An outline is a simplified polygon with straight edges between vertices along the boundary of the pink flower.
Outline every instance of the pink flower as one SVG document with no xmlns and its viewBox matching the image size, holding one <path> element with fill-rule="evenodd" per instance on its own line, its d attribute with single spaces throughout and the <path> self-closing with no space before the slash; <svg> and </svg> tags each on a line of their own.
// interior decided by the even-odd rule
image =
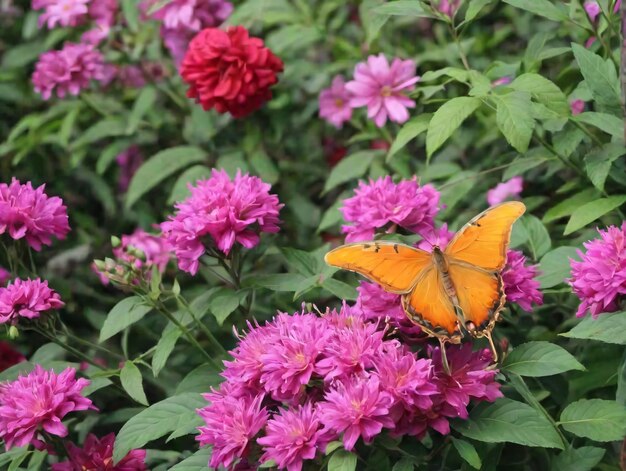
<svg viewBox="0 0 626 471">
<path fill-rule="evenodd" d="M 232 181 L 224 170 L 219 171 L 214 169 L 210 179 L 197 181 L 196 186 L 190 186 L 191 196 L 176 205 L 177 212 L 161 225 L 164 235 L 174 248 L 181 269 L 192 274 L 197 273 L 200 257 L 207 251 L 203 241 L 209 235 L 215 247 L 225 254 L 229 254 L 236 242 L 249 249 L 259 244 L 259 233 L 263 232 L 274 233 L 279 231 L 279 211 L 283 205 L 279 203 L 278 197 L 269 193 L 271 185 L 264 183 L 261 179 L 238 172 Z"/>
<path fill-rule="evenodd" d="M 597 1 L 591 0 L 584 2 L 584 8 L 591 21 L 595 21 L 597 17 L 601 12 L 601 9 Z"/>
<path fill-rule="evenodd" d="M 80 394 L 83 388 L 91 383 L 85 379 L 75 379 L 76 369 L 68 368 L 57 375 L 52 370 L 46 371 L 38 364 L 33 371 L 25 376 L 20 376 L 17 380 L 0 384 L 0 438 L 3 439 L 7 450 L 15 446 L 21 447 L 31 443 L 39 443 L 38 432 L 42 429 L 49 434 L 64 437 L 68 435 L 68 430 L 61 420 L 70 412 L 95 409 L 90 399 L 84 397 Z"/>
<path fill-rule="evenodd" d="M 420 186 L 415 178 L 408 180 L 403 180 L 396 184 L 392 180 L 390 176 L 384 176 L 375 181 L 371 180 L 367 183 L 360 181 L 353 197 L 344 200 L 343 205 L 340 209 L 346 221 L 353 224 L 342 226 L 342 232 L 347 234 L 346 242 L 354 242 L 372 240 L 377 229 L 395 225 L 400 226 L 409 231 L 419 233 L 432 229 L 434 217 L 438 211 L 438 207 L 440 195 L 433 186 L 429 185 Z"/>
<path fill-rule="evenodd" d="M 162 21 L 164 27 L 168 29 L 173 30 L 197 32 L 205 28 L 218 26 L 229 17 L 233 10 L 233 6 L 229 1 L 223 0 L 172 0 L 157 10 L 150 16 L 154 19 Z M 156 1 L 150 0 L 145 3 L 144 8 L 149 9 Z"/>
<path fill-rule="evenodd" d="M 487 201 L 490 206 L 493 206 L 501 203 L 512 197 L 515 198 L 519 196 L 523 189 L 523 178 L 517 175 L 506 182 L 500 183 L 487 192 Z"/>
<path fill-rule="evenodd" d="M 111 29 L 109 26 L 103 25 L 96 25 L 95 27 L 87 31 L 81 35 L 81 43 L 91 46 L 96 47 L 109 36 Z M 111 76 L 112 72 L 118 70 L 113 66 L 109 66 L 105 65 L 105 68 L 101 78 L 99 80 L 104 87 L 112 81 L 113 77 Z"/>
<path fill-rule="evenodd" d="M 610 226 L 605 230 L 598 230 L 601 238 L 585 242 L 586 253 L 579 251 L 580 261 L 571 260 L 572 276 L 568 281 L 574 292 L 582 301 L 576 313 L 577 317 L 584 317 L 588 310 L 595 319 L 601 313 L 615 311 L 618 307 L 618 301 L 626 292 L 626 222 L 623 222 L 621 227 Z"/>
<path fill-rule="evenodd" d="M 492 81 L 491 84 L 494 87 L 496 87 L 510 84 L 512 82 L 512 78 L 509 76 L 504 76 L 499 78 Z"/>
<path fill-rule="evenodd" d="M 52 471 L 80 471 L 87 470 L 110 471 L 145 471 L 147 468 L 145 464 L 146 450 L 132 450 L 114 466 L 112 457 L 115 438 L 115 434 L 111 433 L 99 439 L 93 434 L 88 434 L 82 449 L 70 442 L 66 442 L 65 446 L 69 456 L 68 460 L 54 464 L 51 466 Z"/>
<path fill-rule="evenodd" d="M 67 94 L 78 95 L 82 89 L 87 88 L 91 80 L 100 80 L 104 78 L 104 60 L 102 54 L 91 45 L 67 43 L 61 50 L 45 52 L 40 56 L 35 68 L 32 78 L 35 92 L 40 93 L 44 100 L 48 100 L 55 89 L 58 97 L 63 99 Z"/>
<path fill-rule="evenodd" d="M 123 87 L 134 88 L 143 88 L 146 84 L 146 80 L 143 72 L 140 66 L 133 65 L 126 65 L 128 66 L 121 67 L 117 73 L 117 77 Z M 122 165 L 119 161 L 118 159 L 118 164 Z M 131 146 L 132 148 L 137 146 Z M 143 161 L 143 158 L 140 160 Z M 139 150 L 137 147 L 137 151 Z"/>
<path fill-rule="evenodd" d="M 112 250 L 116 258 L 124 260 L 130 263 L 133 263 L 139 268 L 143 267 L 150 268 L 155 265 L 161 273 L 164 272 L 167 265 L 171 257 L 172 248 L 167 241 L 163 237 L 145 232 L 142 228 L 137 228 L 131 235 L 122 235 L 121 240 L 121 245 Z M 131 247 L 142 252 L 144 261 L 129 253 Z"/>
<path fill-rule="evenodd" d="M 539 305 L 543 305 L 543 295 L 539 289 L 540 283 L 535 279 L 537 275 L 537 270 L 536 266 L 525 266 L 526 258 L 522 252 L 514 250 L 508 250 L 507 255 L 507 262 L 503 270 L 502 276 L 507 302 L 515 302 L 523 309 L 528 312 L 532 311 L 532 303 Z"/>
<path fill-rule="evenodd" d="M 435 246 L 439 247 L 442 251 L 446 248 L 448 243 L 454 238 L 456 232 L 449 231 L 446 222 L 439 228 L 429 228 L 421 232 L 422 239 L 416 246 L 416 247 L 426 251 L 431 252 Z"/>
<path fill-rule="evenodd" d="M 175 64 L 179 67 L 183 60 L 189 44 L 194 34 L 178 30 L 173 30 L 162 28 L 161 33 L 162 38 L 165 45 L 170 52 Z"/>
<path fill-rule="evenodd" d="M 265 452 L 261 458 L 261 462 L 272 460 L 276 462 L 278 469 L 286 469 L 290 471 L 301 471 L 304 460 L 310 460 L 314 458 L 318 450 L 324 450 L 331 438 L 329 434 L 321 429 L 321 424 L 317 412 L 309 402 L 304 405 L 288 410 L 283 410 L 278 414 L 274 415 L 267 423 L 265 436 L 256 441 L 263 446 Z"/>
<path fill-rule="evenodd" d="M 138 169 L 144 162 L 144 158 L 139 147 L 135 145 L 131 145 L 116 157 L 116 161 L 120 168 L 120 172 L 119 176 L 118 185 L 120 192 L 126 192 L 133 176 Z"/>
<path fill-rule="evenodd" d="M 237 459 L 247 456 L 248 446 L 257 434 L 266 424 L 268 417 L 266 409 L 261 406 L 263 395 L 259 395 L 253 398 L 243 397 L 236 398 L 229 395 L 209 394 L 204 397 L 212 403 L 197 412 L 207 425 L 197 428 L 201 432 L 196 438 L 202 446 L 209 445 L 213 446 L 209 466 L 213 468 L 220 466 L 227 468 Z"/>
<path fill-rule="evenodd" d="M 345 381 L 337 381 L 326 394 L 324 402 L 319 403 L 319 415 L 323 424 L 329 429 L 338 433 L 343 433 L 343 440 L 344 448 L 349 451 L 353 449 L 356 442 L 361 436 L 367 445 L 382 431 L 383 427 L 391 429 L 394 427 L 394 422 L 390 416 L 390 410 L 394 403 L 393 397 L 387 392 L 382 390 L 378 377 L 373 375 L 368 377 L 353 376 Z"/>
<path fill-rule="evenodd" d="M 416 66 L 414 61 L 408 60 L 394 59 L 390 66 L 386 57 L 382 53 L 377 56 L 369 56 L 367 62 L 356 64 L 354 75 L 354 80 L 347 83 L 346 88 L 352 95 L 349 105 L 353 108 L 367 106 L 368 110 L 368 117 L 372 119 L 378 127 L 383 127 L 389 117 L 392 122 L 403 123 L 409 119 L 407 108 L 415 108 L 415 102 L 407 97 L 403 92 L 413 90 L 415 83 L 419 81 L 420 77 L 416 75 Z"/>
<path fill-rule="evenodd" d="M 344 80 L 342 76 L 337 76 L 333 79 L 331 87 L 321 91 L 319 97 L 319 116 L 327 121 L 338 129 L 342 127 L 343 123 L 350 120 L 352 116 L 352 108 L 349 104 L 351 95 L 346 88 Z"/>
<path fill-rule="evenodd" d="M 119 7 L 117 0 L 91 0 L 89 4 L 88 14 L 97 25 L 103 27 L 112 27 L 115 23 L 115 17 L 118 11 Z"/>
<path fill-rule="evenodd" d="M 17 179 L 13 178 L 11 184 L 0 183 L 0 234 L 8 233 L 10 237 L 16 240 L 25 238 L 27 242 L 34 250 L 39 251 L 42 245 L 51 245 L 53 236 L 59 239 L 64 239 L 70 229 L 68 222 L 67 208 L 63 204 L 62 198 L 56 197 L 49 197 L 44 193 L 45 184 L 33 190 L 31 183 L 21 184 Z"/>
<path fill-rule="evenodd" d="M 39 26 L 46 24 L 49 29 L 51 29 L 58 25 L 65 27 L 74 27 L 82 23 L 85 19 L 88 12 L 88 5 L 91 0 L 32 0 L 32 8 L 35 10 L 45 9 L 39 18 Z"/>
<path fill-rule="evenodd" d="M 62 308 L 64 304 L 57 293 L 48 287 L 47 281 L 42 281 L 38 278 L 34 280 L 24 280 L 17 278 L 6 287 L 0 288 L 0 324 L 10 323 L 15 326 L 20 317 L 31 319 L 38 318 L 43 313 L 47 311 Z"/>
<path fill-rule="evenodd" d="M 577 99 L 570 102 L 570 107 L 572 115 L 577 115 L 583 112 L 585 108 L 585 103 L 582 99 Z"/>
<path fill-rule="evenodd" d="M 451 18 L 454 17 L 461 4 L 461 0 L 439 0 L 439 5 L 438 3 L 437 9 L 442 13 L 446 15 Z"/>
<path fill-rule="evenodd" d="M 0 266 L 0 287 L 4 287 L 12 277 L 12 275 L 9 271 L 4 268 Z"/>
</svg>

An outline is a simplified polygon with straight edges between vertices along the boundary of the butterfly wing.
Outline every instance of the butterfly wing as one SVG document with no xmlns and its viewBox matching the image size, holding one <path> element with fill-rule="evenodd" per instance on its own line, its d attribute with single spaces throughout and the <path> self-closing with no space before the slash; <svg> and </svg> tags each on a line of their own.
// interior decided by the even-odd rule
<svg viewBox="0 0 626 471">
<path fill-rule="evenodd" d="M 449 261 L 457 260 L 491 271 L 500 271 L 504 268 L 513 223 L 525 212 L 525 205 L 520 202 L 506 202 L 488 209 L 474 218 L 460 230 L 446 248 L 444 252 Z"/>
<path fill-rule="evenodd" d="M 406 245 L 392 242 L 379 241 L 375 242 L 358 243 L 341 246 L 327 253 L 325 257 L 326 264 L 356 272 L 379 284 L 387 291 L 398 294 L 408 293 L 414 287 L 423 271 L 432 265 L 432 259 L 429 253 Z"/>
</svg>

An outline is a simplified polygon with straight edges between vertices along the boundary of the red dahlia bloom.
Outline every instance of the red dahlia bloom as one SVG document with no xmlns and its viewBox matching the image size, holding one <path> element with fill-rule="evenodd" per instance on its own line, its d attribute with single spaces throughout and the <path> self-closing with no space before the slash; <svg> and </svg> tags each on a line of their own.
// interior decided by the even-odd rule
<svg viewBox="0 0 626 471">
<path fill-rule="evenodd" d="M 190 86 L 186 96 L 196 99 L 206 111 L 214 107 L 219 113 L 230 113 L 236 118 L 244 117 L 262 106 L 265 101 L 271 99 L 270 87 L 279 81 L 276 74 L 283 71 L 283 62 L 269 50 L 259 38 L 249 37 L 248 31 L 243 26 L 235 26 L 225 31 L 215 28 L 205 28 L 192 39 L 181 67 L 181 76 Z"/>
</svg>

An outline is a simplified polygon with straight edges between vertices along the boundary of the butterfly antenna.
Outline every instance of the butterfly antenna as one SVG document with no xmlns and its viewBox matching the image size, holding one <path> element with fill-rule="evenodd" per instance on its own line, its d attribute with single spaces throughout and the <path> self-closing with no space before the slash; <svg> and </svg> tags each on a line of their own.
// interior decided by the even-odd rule
<svg viewBox="0 0 626 471">
<path fill-rule="evenodd" d="M 483 336 L 487 338 L 492 352 L 493 360 L 493 364 L 496 364 L 498 361 L 499 355 L 498 357 L 498 352 L 495 346 L 492 336 L 492 332 L 491 331 L 483 333 L 485 335 Z"/>
<path fill-rule="evenodd" d="M 451 373 L 447 357 L 447 354 L 445 346 L 446 340 L 442 338 L 438 337 L 438 338 L 440 345 L 441 356 L 442 364 L 446 373 L 446 374 L 450 375 Z"/>
</svg>

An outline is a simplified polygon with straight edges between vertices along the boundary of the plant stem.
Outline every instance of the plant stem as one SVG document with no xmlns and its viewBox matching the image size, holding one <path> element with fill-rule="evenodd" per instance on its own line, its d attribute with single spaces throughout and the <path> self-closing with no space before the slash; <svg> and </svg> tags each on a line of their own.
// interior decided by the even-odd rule
<svg viewBox="0 0 626 471">
<path fill-rule="evenodd" d="M 584 133 L 598 145 L 601 146 L 604 144 L 600 139 L 596 136 L 586 127 L 577 121 L 573 120 L 570 120 L 574 125 L 576 127 L 582 131 Z"/>
<path fill-rule="evenodd" d="M 220 354 L 228 354 L 224 348 L 221 344 L 215 337 L 208 327 L 202 322 L 196 316 L 187 300 L 183 297 L 179 295 L 176 298 L 191 316 L 196 324 L 205 334 L 209 340 L 216 349 Z"/>
<path fill-rule="evenodd" d="M 34 327 L 33 330 L 35 331 L 52 342 L 58 345 L 64 349 L 69 353 L 97 368 L 101 370 L 106 370 L 106 368 L 96 363 L 89 357 L 73 347 L 60 340 L 54 336 L 45 331 L 38 327 Z"/>
<path fill-rule="evenodd" d="M 460 58 L 463 65 L 466 70 L 471 70 L 467 57 L 464 52 L 462 48 L 458 34 L 456 30 L 452 24 L 448 22 L 448 28 L 450 32 L 457 47 Z"/>
</svg>

